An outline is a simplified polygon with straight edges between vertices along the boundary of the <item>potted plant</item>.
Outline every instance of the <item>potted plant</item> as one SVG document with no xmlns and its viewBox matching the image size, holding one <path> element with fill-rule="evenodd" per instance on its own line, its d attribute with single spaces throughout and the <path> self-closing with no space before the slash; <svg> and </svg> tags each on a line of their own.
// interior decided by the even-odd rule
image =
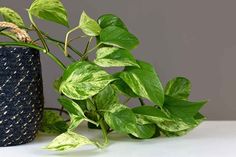
<svg viewBox="0 0 236 157">
<path fill-rule="evenodd" d="M 19 41 L 13 42 L 1 42 L 0 46 L 24 46 L 36 49 L 50 57 L 63 71 L 62 76 L 55 81 L 54 87 L 60 94 L 59 102 L 63 108 L 70 116 L 70 120 L 68 124 L 57 114 L 50 112 L 45 112 L 42 125 L 41 130 L 45 132 L 56 132 L 61 134 L 52 141 L 46 148 L 52 150 L 57 150 L 62 151 L 76 148 L 83 145 L 92 144 L 100 148 L 106 147 L 109 142 L 108 136 L 110 132 L 115 132 L 129 135 L 131 138 L 146 139 L 158 137 L 161 135 L 170 136 L 179 136 L 185 134 L 200 124 L 206 118 L 198 112 L 207 101 L 191 102 L 188 100 L 191 88 L 191 84 L 189 80 L 183 77 L 177 77 L 169 81 L 164 88 L 153 66 L 145 61 L 136 60 L 131 51 L 138 46 L 139 42 L 138 38 L 129 31 L 127 27 L 121 19 L 115 15 L 109 14 L 102 15 L 96 20 L 92 19 L 84 11 L 81 15 L 78 27 L 70 28 L 67 16 L 67 12 L 62 3 L 58 0 L 35 0 L 28 10 L 31 26 L 29 27 L 19 25 L 22 21 L 19 15 L 14 11 L 8 8 L 1 9 L 0 12 L 4 17 L 5 21 L 14 23 L 29 32 L 36 32 L 39 37 L 31 42 L 25 43 Z M 57 40 L 41 30 L 34 21 L 35 17 L 40 19 L 54 22 L 65 26 L 69 28 L 65 41 Z M 94 141 L 76 132 L 77 127 L 83 122 L 88 122 L 90 128 L 100 129 L 104 138 L 104 142 Z M 51 53 L 48 47 L 49 41 L 61 48 L 66 57 L 70 59 L 72 63 L 67 66 L 60 61 L 56 56 Z M 70 42 L 79 38 L 87 39 L 87 43 L 83 51 L 73 47 Z M 130 99 L 137 99 L 141 102 L 132 108 L 128 106 Z M 106 70 L 112 67 L 124 67 L 121 71 L 110 73 Z M 70 38 L 70 34 L 80 30 L 83 34 L 76 38 Z M 70 53 L 76 53 L 80 59 L 74 59 Z M 96 59 L 91 59 L 90 54 L 96 53 Z M 126 97 L 124 101 L 121 96 Z M 12 36 L 5 33 L 6 36 Z M 95 45 L 93 41 L 97 41 Z"/>
</svg>

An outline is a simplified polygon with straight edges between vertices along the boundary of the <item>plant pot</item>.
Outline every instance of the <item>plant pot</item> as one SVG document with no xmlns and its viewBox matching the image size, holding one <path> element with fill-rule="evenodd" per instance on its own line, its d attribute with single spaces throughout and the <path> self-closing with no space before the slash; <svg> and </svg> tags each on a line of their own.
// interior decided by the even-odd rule
<svg viewBox="0 0 236 157">
<path fill-rule="evenodd" d="M 42 77 L 41 70 L 41 66 L 39 52 L 34 49 L 22 47 L 0 47 L 0 146 L 10 146 L 24 144 L 32 141 L 36 136 L 42 117 L 44 100 L 43 93 Z"/>
</svg>

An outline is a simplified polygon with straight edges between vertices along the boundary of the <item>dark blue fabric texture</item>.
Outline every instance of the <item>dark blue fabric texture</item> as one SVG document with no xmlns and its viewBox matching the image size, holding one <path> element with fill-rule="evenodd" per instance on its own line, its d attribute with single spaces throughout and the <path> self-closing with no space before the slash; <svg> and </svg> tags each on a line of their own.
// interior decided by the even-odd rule
<svg viewBox="0 0 236 157">
<path fill-rule="evenodd" d="M 38 51 L 34 49 L 22 47 L 0 47 L 0 146 L 9 146 L 22 144 L 30 142 L 34 139 L 39 128 L 40 123 L 42 118 L 43 106 L 44 102 L 41 69 L 40 57 Z"/>
</svg>

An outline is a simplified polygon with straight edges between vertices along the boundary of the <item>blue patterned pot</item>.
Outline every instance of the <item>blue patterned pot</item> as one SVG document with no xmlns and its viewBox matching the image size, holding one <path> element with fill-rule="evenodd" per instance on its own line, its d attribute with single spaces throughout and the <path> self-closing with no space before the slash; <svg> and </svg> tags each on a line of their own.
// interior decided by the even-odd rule
<svg viewBox="0 0 236 157">
<path fill-rule="evenodd" d="M 43 106 L 44 103 L 41 67 L 39 52 L 34 49 L 22 47 L 0 47 L 0 146 L 9 146 L 18 145 L 30 142 L 34 139 L 37 133 L 42 118 Z"/>
</svg>

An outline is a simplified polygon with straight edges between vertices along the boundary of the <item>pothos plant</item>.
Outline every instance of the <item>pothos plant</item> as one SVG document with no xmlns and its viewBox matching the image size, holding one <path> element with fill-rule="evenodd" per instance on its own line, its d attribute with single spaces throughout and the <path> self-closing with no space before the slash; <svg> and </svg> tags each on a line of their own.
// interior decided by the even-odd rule
<svg viewBox="0 0 236 157">
<path fill-rule="evenodd" d="M 62 117 L 53 112 L 45 111 L 41 129 L 41 131 L 53 133 L 60 133 L 46 148 L 52 150 L 57 150 L 62 151 L 76 148 L 84 145 L 91 144 L 101 148 L 106 146 L 109 142 L 108 134 L 114 131 L 122 134 L 126 134 L 133 138 L 144 139 L 154 138 L 161 135 L 170 136 L 179 136 L 185 134 L 200 124 L 206 118 L 198 112 L 207 101 L 193 102 L 188 100 L 191 88 L 191 84 L 189 80 L 183 77 L 177 77 L 169 81 L 164 88 L 153 66 L 145 61 L 136 60 L 132 53 L 139 43 L 138 38 L 129 31 L 127 27 L 121 19 L 115 15 L 109 14 L 102 15 L 96 21 L 83 12 L 80 18 L 78 26 L 70 28 L 68 20 L 67 12 L 60 0 L 34 0 L 28 11 L 29 18 L 31 22 L 31 26 L 26 26 L 18 13 L 8 8 L 0 8 L 0 12 L 5 22 L 10 22 L 25 30 L 30 33 L 36 31 L 38 39 L 26 42 L 21 42 L 6 28 L 1 28 L 1 34 L 11 38 L 16 41 L 10 42 L 0 42 L 1 46 L 25 46 L 37 49 L 50 57 L 63 71 L 62 76 L 55 81 L 54 86 L 61 96 L 58 101 L 70 116 L 70 121 L 66 122 Z M 61 41 L 52 37 L 47 33 L 43 32 L 33 20 L 37 18 L 57 23 L 69 28 L 64 41 Z M 88 123 L 90 128 L 101 129 L 104 138 L 104 142 L 98 141 L 93 141 L 86 137 L 78 133 L 77 127 L 84 121 Z M 50 43 L 54 44 L 60 48 L 66 57 L 70 59 L 72 63 L 67 66 L 54 55 L 50 50 L 48 44 Z M 82 38 L 88 41 L 83 51 L 79 50 L 71 45 L 71 42 Z M 105 71 L 111 67 L 124 67 L 121 71 L 113 73 Z M 130 99 L 136 99 L 140 101 L 140 105 L 138 104 L 133 107 L 128 106 Z M 75 31 L 80 31 L 84 34 L 75 38 L 70 38 L 70 34 Z M 93 61 L 89 58 L 91 53 L 96 53 L 96 57 Z M 74 59 L 70 53 L 74 53 L 80 57 L 79 59 Z M 121 96 L 126 97 L 124 101 Z M 96 44 L 92 41 L 96 39 Z"/>
</svg>

